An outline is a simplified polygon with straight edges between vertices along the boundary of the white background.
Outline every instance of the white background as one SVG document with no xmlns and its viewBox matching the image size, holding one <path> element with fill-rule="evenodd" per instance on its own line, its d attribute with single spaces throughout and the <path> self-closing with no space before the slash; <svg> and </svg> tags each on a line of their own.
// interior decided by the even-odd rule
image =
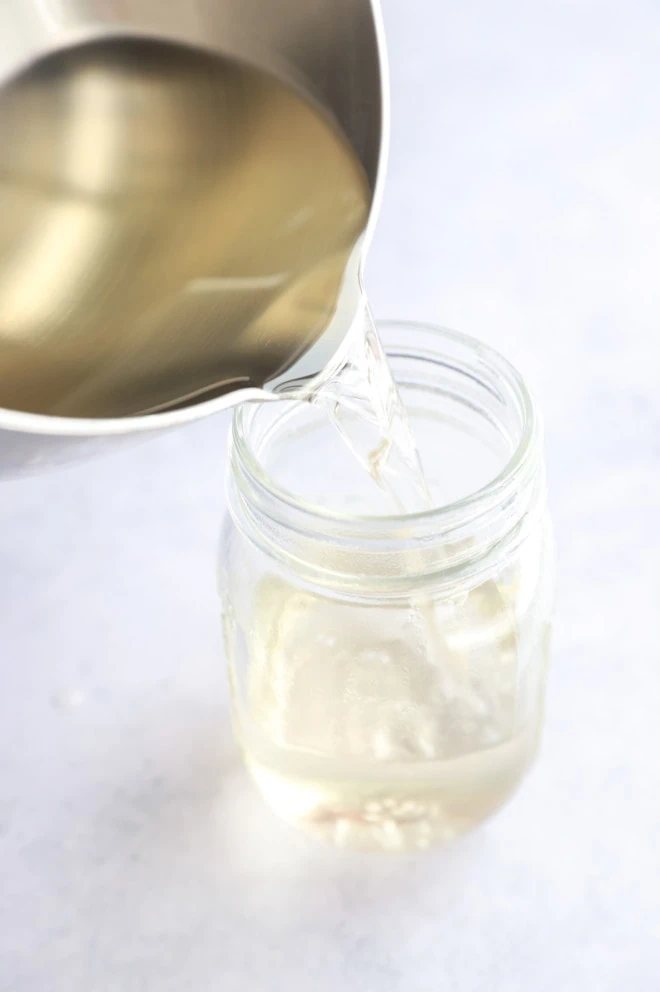
<svg viewBox="0 0 660 992">
<path fill-rule="evenodd" d="M 386 1 L 392 75 L 393 127 L 389 184 L 367 274 L 376 314 L 430 319 L 480 336 L 503 350 L 526 373 L 546 414 L 551 498 L 560 548 L 560 585 L 547 731 L 541 762 L 515 802 L 492 824 L 449 850 L 401 860 L 357 857 L 319 848 L 274 822 L 246 780 L 229 737 L 213 558 L 223 506 L 226 420 L 205 423 L 96 463 L 0 488 L 0 984 L 1 992 L 303 992 L 575 992 L 651 992 L 660 982 L 660 688 L 658 526 L 660 483 L 660 8 L 656 0 L 536 0 Z"/>
</svg>

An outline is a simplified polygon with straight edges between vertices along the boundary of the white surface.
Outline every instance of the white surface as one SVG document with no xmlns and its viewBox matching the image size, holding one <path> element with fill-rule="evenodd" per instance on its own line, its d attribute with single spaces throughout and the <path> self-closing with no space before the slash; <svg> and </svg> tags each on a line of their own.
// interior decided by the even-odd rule
<svg viewBox="0 0 660 992">
<path fill-rule="evenodd" d="M 230 742 L 214 576 L 215 543 L 221 514 L 226 421 L 203 424 L 95 464 L 0 488 L 0 527 L 2 695 L 0 705 L 0 984 L 1 992 L 262 992 L 565 992 L 651 992 L 660 974 L 660 732 L 659 601 L 660 365 L 660 140 L 658 132 L 660 9 L 652 0 L 431 3 L 427 0 L 386 0 L 394 95 L 392 171 L 368 275 L 375 310 L 378 314 L 432 319 L 483 336 L 506 352 L 535 384 L 547 418 L 550 479 L 561 557 L 560 595 L 545 747 L 539 766 L 515 802 L 494 823 L 452 849 L 404 860 L 358 858 L 320 849 L 277 824 L 252 792 Z"/>
</svg>

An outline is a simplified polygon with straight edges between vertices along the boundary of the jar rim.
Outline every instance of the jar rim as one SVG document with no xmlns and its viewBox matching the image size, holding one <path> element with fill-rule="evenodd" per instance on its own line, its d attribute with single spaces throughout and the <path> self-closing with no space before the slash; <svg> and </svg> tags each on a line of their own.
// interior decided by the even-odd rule
<svg viewBox="0 0 660 992">
<path fill-rule="evenodd" d="M 377 322 L 379 331 L 397 330 L 431 333 L 437 342 L 444 341 L 463 349 L 498 374 L 519 409 L 521 417 L 520 435 L 514 449 L 497 475 L 478 489 L 453 501 L 411 513 L 359 514 L 325 507 L 302 498 L 278 483 L 264 468 L 249 441 L 250 426 L 258 411 L 258 404 L 245 402 L 235 409 L 232 421 L 232 448 L 243 470 L 263 496 L 279 504 L 315 530 L 327 525 L 341 529 L 344 524 L 352 529 L 358 524 L 363 539 L 376 532 L 405 526 L 408 536 L 411 528 L 428 533 L 453 531 L 461 524 L 502 503 L 508 492 L 519 487 L 520 478 L 527 473 L 542 430 L 540 418 L 531 394 L 518 370 L 496 349 L 469 335 L 427 322 L 391 319 Z M 403 340 L 394 351 L 385 343 L 387 357 L 423 356 L 417 348 L 407 348 Z M 280 399 L 287 390 L 287 386 L 271 399 Z"/>
</svg>

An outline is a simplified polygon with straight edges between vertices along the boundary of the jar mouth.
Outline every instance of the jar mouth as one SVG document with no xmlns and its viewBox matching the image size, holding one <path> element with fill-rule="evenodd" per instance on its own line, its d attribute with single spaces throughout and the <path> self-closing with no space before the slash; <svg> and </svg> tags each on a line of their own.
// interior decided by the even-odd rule
<svg viewBox="0 0 660 992">
<path fill-rule="evenodd" d="M 398 385 L 406 384 L 397 366 L 404 363 L 415 363 L 413 388 L 434 389 L 434 379 L 448 370 L 461 376 L 492 399 L 509 421 L 511 451 L 502 465 L 489 481 L 460 497 L 416 512 L 356 513 L 324 506 L 300 495 L 280 483 L 265 467 L 255 447 L 255 435 L 262 404 L 245 403 L 236 408 L 232 424 L 232 456 L 235 473 L 252 494 L 268 501 L 272 510 L 278 507 L 296 518 L 297 526 L 319 531 L 329 526 L 335 534 L 345 531 L 347 536 L 357 531 L 362 541 L 388 530 L 390 537 L 402 527 L 408 539 L 412 531 L 419 536 L 455 533 L 491 509 L 501 508 L 509 493 L 514 494 L 538 468 L 541 428 L 540 419 L 529 391 L 515 367 L 496 350 L 472 337 L 459 332 L 418 322 L 378 321 L 379 332 Z M 283 399 L 296 390 L 297 383 L 287 383 L 274 398 Z M 356 462 L 356 472 L 364 471 Z"/>
</svg>

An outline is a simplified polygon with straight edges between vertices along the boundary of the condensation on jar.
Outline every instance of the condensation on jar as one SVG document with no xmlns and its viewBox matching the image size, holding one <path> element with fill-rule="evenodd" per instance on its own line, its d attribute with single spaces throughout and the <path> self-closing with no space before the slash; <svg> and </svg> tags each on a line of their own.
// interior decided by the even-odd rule
<svg viewBox="0 0 660 992">
<path fill-rule="evenodd" d="M 220 555 L 220 579 L 235 732 L 251 775 L 273 810 L 292 824 L 338 845 L 387 850 L 424 848 L 453 839 L 488 818 L 512 796 L 536 756 L 542 723 L 553 591 L 552 549 L 547 516 L 541 429 L 538 415 L 521 377 L 499 354 L 472 339 L 444 330 L 416 325 L 384 324 L 380 331 L 422 455 L 435 509 L 409 516 L 391 516 L 386 500 L 355 463 L 324 415 L 305 403 L 279 403 L 240 407 L 233 420 L 229 502 Z"/>
</svg>

